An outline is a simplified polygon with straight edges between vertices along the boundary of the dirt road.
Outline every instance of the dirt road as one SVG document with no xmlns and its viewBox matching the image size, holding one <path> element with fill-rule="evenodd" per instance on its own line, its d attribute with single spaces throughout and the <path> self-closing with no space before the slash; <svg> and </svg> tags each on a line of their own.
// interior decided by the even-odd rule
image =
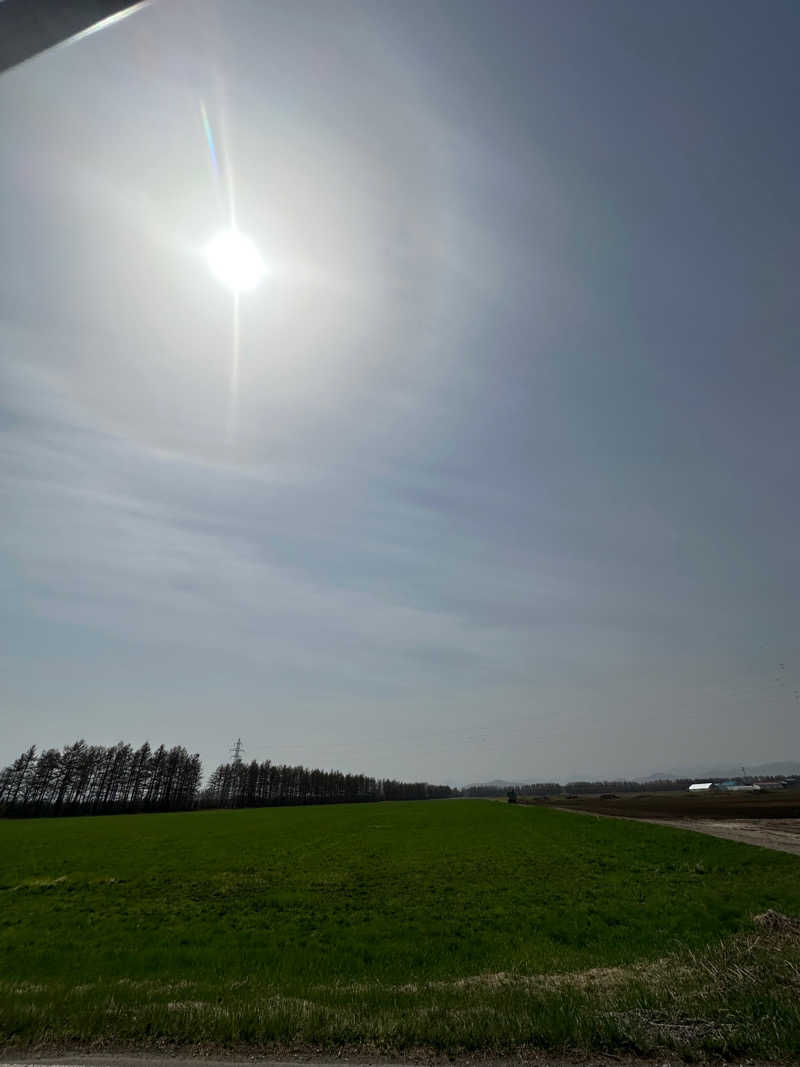
<svg viewBox="0 0 800 1067">
<path fill-rule="evenodd" d="M 744 820 L 688 819 L 671 820 L 655 819 L 641 820 L 660 825 L 667 825 L 768 848 L 800 855 L 800 819 L 766 819 Z"/>
<path fill-rule="evenodd" d="M 800 855 L 800 818 L 777 819 L 773 818 L 755 819 L 657 818 L 598 811 L 574 807 L 557 807 L 562 811 L 603 818 L 616 818 L 693 831 L 758 846 Z"/>
</svg>

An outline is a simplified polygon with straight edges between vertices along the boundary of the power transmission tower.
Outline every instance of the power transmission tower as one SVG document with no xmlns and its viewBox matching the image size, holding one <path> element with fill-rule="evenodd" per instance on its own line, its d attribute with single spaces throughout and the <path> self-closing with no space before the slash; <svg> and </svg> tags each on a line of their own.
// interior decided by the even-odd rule
<svg viewBox="0 0 800 1067">
<path fill-rule="evenodd" d="M 242 743 L 241 738 L 238 738 L 234 745 L 232 747 L 230 751 L 233 757 L 233 762 L 239 765 L 242 761 L 241 757 L 245 750 L 245 748 Z"/>
</svg>

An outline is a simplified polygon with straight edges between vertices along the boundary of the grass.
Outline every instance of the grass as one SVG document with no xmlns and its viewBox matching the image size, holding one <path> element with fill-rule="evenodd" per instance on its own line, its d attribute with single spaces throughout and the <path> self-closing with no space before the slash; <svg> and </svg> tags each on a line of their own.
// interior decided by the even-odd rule
<svg viewBox="0 0 800 1067">
<path fill-rule="evenodd" d="M 233 1046 L 505 1051 L 534 1047 L 649 1052 L 666 1047 L 687 1056 L 731 1054 L 794 1057 L 800 1053 L 800 938 L 754 930 L 752 916 L 769 908 L 800 915 L 800 859 L 675 829 L 476 801 L 443 801 L 294 809 L 0 822 L 0 1046 L 190 1044 Z"/>
</svg>

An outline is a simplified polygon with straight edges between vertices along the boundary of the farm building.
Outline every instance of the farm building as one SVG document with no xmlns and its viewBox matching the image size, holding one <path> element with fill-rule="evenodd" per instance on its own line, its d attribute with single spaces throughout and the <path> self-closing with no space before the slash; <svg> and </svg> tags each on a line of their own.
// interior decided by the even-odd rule
<svg viewBox="0 0 800 1067">
<path fill-rule="evenodd" d="M 735 780 L 729 780 L 722 783 L 719 788 L 725 791 L 743 791 L 756 792 L 760 791 L 760 786 L 753 784 L 744 784 Z"/>
<path fill-rule="evenodd" d="M 689 792 L 703 792 L 715 790 L 719 788 L 715 783 L 708 782 L 706 783 L 694 783 L 689 786 Z"/>
</svg>

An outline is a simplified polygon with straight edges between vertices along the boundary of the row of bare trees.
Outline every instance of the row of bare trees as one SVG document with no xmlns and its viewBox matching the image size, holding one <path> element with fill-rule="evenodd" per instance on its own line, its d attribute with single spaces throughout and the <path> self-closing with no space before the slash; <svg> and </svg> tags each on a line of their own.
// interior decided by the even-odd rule
<svg viewBox="0 0 800 1067">
<path fill-rule="evenodd" d="M 196 806 L 202 771 L 199 755 L 190 755 L 184 747 L 165 748 L 162 744 L 153 751 L 147 742 L 136 750 L 122 742 L 112 746 L 89 745 L 82 739 L 61 749 L 47 749 L 38 754 L 34 745 L 22 754 L 10 766 L 0 771 L 0 814 L 11 816 L 45 816 L 187 810 Z"/>
<path fill-rule="evenodd" d="M 432 786 L 425 782 L 407 783 L 339 772 L 278 764 L 269 761 L 245 763 L 236 760 L 216 767 L 200 797 L 201 807 L 226 808 L 318 804 L 372 802 L 383 800 L 404 800 L 445 798 L 457 793 L 448 786 Z"/>
<path fill-rule="evenodd" d="M 217 767 L 201 792 L 202 770 L 199 755 L 191 755 L 182 747 L 152 749 L 148 743 L 135 750 L 123 741 L 113 746 L 89 745 L 82 739 L 59 750 L 29 748 L 0 773 L 0 815 L 16 817 L 127 813 L 190 810 L 198 807 L 223 808 L 364 802 L 445 798 L 459 793 L 447 786 L 434 786 L 424 782 L 410 783 L 280 764 L 269 761 L 245 763 L 237 759 Z"/>
</svg>

